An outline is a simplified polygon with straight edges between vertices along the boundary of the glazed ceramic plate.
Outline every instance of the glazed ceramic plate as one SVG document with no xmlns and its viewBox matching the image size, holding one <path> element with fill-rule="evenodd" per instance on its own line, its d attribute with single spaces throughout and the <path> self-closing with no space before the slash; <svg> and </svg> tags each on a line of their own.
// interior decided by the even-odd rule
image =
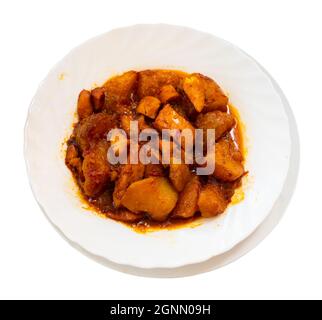
<svg viewBox="0 0 322 320">
<path fill-rule="evenodd" d="M 25 129 L 25 156 L 32 189 L 39 204 L 51 222 L 71 241 L 91 254 L 116 263 L 142 268 L 172 268 L 201 262 L 230 250 L 254 231 L 268 215 L 281 192 L 288 171 L 291 147 L 289 122 L 280 96 L 269 77 L 252 58 L 233 45 L 212 35 L 182 27 L 166 25 L 137 25 L 111 31 L 88 41 L 73 50 L 55 66 L 40 86 L 31 104 Z M 71 134 L 77 98 L 80 90 L 102 84 L 108 77 L 130 70 L 141 70 L 149 68 L 175 69 L 190 72 L 199 72 L 215 79 L 228 95 L 232 104 L 238 109 L 245 128 L 247 154 L 246 165 L 249 174 L 244 180 L 244 200 L 228 208 L 225 213 L 215 218 L 202 220 L 198 226 L 140 234 L 118 222 L 97 216 L 84 207 L 70 173 L 64 163 L 63 141 Z"/>
</svg>

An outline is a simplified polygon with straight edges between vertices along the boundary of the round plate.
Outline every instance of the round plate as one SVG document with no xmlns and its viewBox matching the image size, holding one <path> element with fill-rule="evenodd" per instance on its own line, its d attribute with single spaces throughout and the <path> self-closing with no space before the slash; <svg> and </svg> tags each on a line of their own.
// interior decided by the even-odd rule
<svg viewBox="0 0 322 320">
<path fill-rule="evenodd" d="M 254 231 L 267 216 L 281 193 L 289 167 L 291 148 L 291 142 L 289 122 L 280 94 L 268 75 L 252 58 L 233 45 L 212 35 L 182 27 L 166 25 L 138 25 L 111 31 L 86 42 L 69 53 L 48 75 L 39 88 L 31 104 L 25 129 L 25 156 L 32 189 L 39 204 L 49 219 L 69 240 L 93 255 L 116 263 L 142 268 L 172 268 L 201 262 L 230 250 Z M 110 76 L 129 70 L 141 70 L 149 68 L 174 69 L 190 72 L 199 72 L 215 79 L 228 95 L 232 104 L 239 110 L 242 121 L 245 125 L 247 154 L 246 165 L 249 175 L 244 180 L 244 200 L 228 208 L 225 213 L 215 218 L 203 220 L 199 226 L 170 230 L 165 230 L 144 234 L 137 233 L 120 223 L 99 217 L 86 209 L 81 201 L 70 173 L 64 163 L 64 155 L 62 144 L 71 132 L 78 93 L 84 88 L 89 88 L 101 84 Z"/>
</svg>

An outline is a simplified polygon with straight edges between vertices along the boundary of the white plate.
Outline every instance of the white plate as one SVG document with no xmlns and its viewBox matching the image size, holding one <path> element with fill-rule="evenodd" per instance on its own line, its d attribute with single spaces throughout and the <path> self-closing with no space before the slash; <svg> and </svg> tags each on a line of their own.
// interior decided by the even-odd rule
<svg viewBox="0 0 322 320">
<path fill-rule="evenodd" d="M 71 241 L 92 254 L 116 263 L 142 268 L 172 268 L 200 262 L 228 251 L 252 233 L 268 215 L 281 192 L 289 167 L 291 144 L 289 122 L 280 96 L 269 77 L 257 64 L 253 59 L 239 49 L 223 40 L 208 34 L 182 27 L 165 25 L 138 25 L 114 30 L 86 42 L 69 53 L 48 75 L 38 90 L 31 104 L 25 129 L 25 158 L 33 192 L 38 202 L 52 223 Z M 74 120 L 75 103 L 80 90 L 103 82 L 112 75 L 132 69 L 139 70 L 148 68 L 165 68 L 178 69 L 189 72 L 199 72 L 214 78 L 229 95 L 231 101 L 238 109 L 246 128 L 247 155 L 246 168 L 249 172 L 249 176 L 245 181 L 245 199 L 237 205 L 232 206 L 222 215 L 217 218 L 205 220 L 199 227 L 178 229 L 169 231 L 165 230 L 146 234 L 139 234 L 121 224 L 109 219 L 103 219 L 85 209 L 77 194 L 77 190 L 65 165 L 61 144 L 72 130 L 71 124 Z"/>
</svg>

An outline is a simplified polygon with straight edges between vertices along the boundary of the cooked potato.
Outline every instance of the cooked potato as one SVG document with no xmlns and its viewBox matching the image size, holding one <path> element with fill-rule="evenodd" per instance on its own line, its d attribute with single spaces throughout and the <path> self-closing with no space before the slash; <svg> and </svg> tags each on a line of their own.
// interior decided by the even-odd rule
<svg viewBox="0 0 322 320">
<path fill-rule="evenodd" d="M 184 188 L 186 184 L 191 178 L 191 174 L 188 165 L 184 164 L 185 163 L 178 164 L 170 163 L 169 177 L 173 185 L 176 189 L 177 191 L 181 192 Z"/>
<path fill-rule="evenodd" d="M 133 115 L 131 114 L 122 114 L 120 117 L 120 125 L 122 129 L 126 132 L 129 137 L 130 135 L 130 122 L 134 120 Z"/>
<path fill-rule="evenodd" d="M 91 91 L 91 100 L 95 111 L 97 112 L 101 111 L 104 107 L 105 103 L 105 93 L 106 89 L 103 87 L 100 87 L 96 88 Z"/>
<path fill-rule="evenodd" d="M 160 100 L 163 104 L 165 104 L 176 99 L 180 97 L 179 93 L 176 90 L 172 85 L 164 85 L 166 86 L 162 86 L 160 92 L 159 96 Z"/>
<path fill-rule="evenodd" d="M 77 112 L 80 120 L 81 120 L 89 116 L 93 113 L 93 107 L 91 101 L 91 93 L 87 90 L 82 90 L 79 95 L 77 105 Z"/>
<path fill-rule="evenodd" d="M 206 218 L 215 216 L 223 212 L 226 208 L 228 204 L 227 200 L 225 198 L 220 189 L 217 185 L 209 184 L 205 185 L 207 186 L 202 187 L 200 193 L 198 201 L 198 207 L 201 213 L 202 217 L 206 217 Z"/>
<path fill-rule="evenodd" d="M 108 142 L 104 140 L 101 140 L 87 152 L 84 158 L 82 166 L 82 170 L 84 175 L 85 180 L 83 186 L 84 191 L 87 196 L 97 196 L 106 186 L 109 181 L 109 176 L 110 170 L 109 165 L 107 160 L 107 156 Z"/>
<path fill-rule="evenodd" d="M 156 116 L 161 103 L 159 99 L 155 97 L 151 96 L 147 96 L 143 98 L 142 98 L 137 108 L 136 109 L 137 112 L 142 114 L 150 118 L 154 119 Z"/>
<path fill-rule="evenodd" d="M 187 76 L 183 81 L 183 89 L 186 94 L 193 105 L 197 111 L 197 112 L 201 112 L 204 107 L 205 103 L 205 92 L 204 88 L 203 81 L 198 75 L 192 75 L 194 74 Z"/>
<path fill-rule="evenodd" d="M 114 190 L 113 195 L 114 206 L 117 208 L 121 205 L 121 200 L 127 189 L 130 184 L 143 178 L 145 169 L 143 164 L 139 163 L 140 164 L 128 164 L 122 165 L 119 176 L 118 180 L 116 181 Z"/>
<path fill-rule="evenodd" d="M 138 83 L 138 95 L 140 99 L 146 96 L 152 96 L 159 97 L 160 91 L 162 86 L 167 85 L 171 85 L 176 88 L 180 83 L 185 74 L 179 72 L 175 72 L 170 70 L 146 70 L 139 72 Z"/>
<path fill-rule="evenodd" d="M 199 195 L 201 184 L 200 184 L 198 176 L 194 176 L 190 181 L 188 181 L 183 190 L 179 195 L 178 201 L 172 216 L 176 218 L 189 218 L 193 216 L 198 210 L 198 203 Z"/>
<path fill-rule="evenodd" d="M 159 130 L 166 129 L 180 129 L 178 130 L 189 129 L 193 131 L 194 131 L 194 128 L 191 123 L 182 116 L 177 113 L 168 103 L 159 113 L 157 117 L 154 122 L 154 124 L 155 128 Z"/>
<path fill-rule="evenodd" d="M 151 177 L 133 183 L 129 186 L 121 200 L 121 204 L 129 210 L 137 213 L 144 212 L 150 215 L 152 219 L 159 221 L 164 221 L 168 216 L 175 206 L 178 198 L 178 195 L 167 179 L 163 177 Z"/>
<path fill-rule="evenodd" d="M 206 140 L 207 134 L 207 130 L 205 129 L 215 129 L 215 137 L 217 141 L 223 134 L 232 129 L 236 123 L 234 117 L 230 114 L 219 111 L 212 111 L 214 112 L 210 112 L 203 114 L 199 114 L 196 121 L 196 127 L 199 128 L 204 129 L 204 143 Z"/>
<path fill-rule="evenodd" d="M 213 80 L 203 75 L 199 74 L 193 74 L 197 76 L 202 80 L 204 89 L 205 99 L 205 105 L 202 111 L 207 112 L 217 110 L 226 111 L 227 109 L 228 99 L 227 97 L 222 91 L 218 84 Z"/>
<path fill-rule="evenodd" d="M 241 177 L 244 173 L 244 169 L 242 163 L 242 158 L 241 154 L 235 147 L 232 141 L 226 139 L 222 139 L 216 143 L 215 148 L 215 167 L 214 176 L 219 179 L 223 181 L 233 181 Z"/>
<path fill-rule="evenodd" d="M 76 140 L 78 144 L 83 152 L 87 150 L 99 140 L 103 138 L 110 129 L 114 128 L 117 124 L 115 120 L 116 119 L 114 115 L 110 115 L 105 113 L 96 113 L 98 114 L 93 114 L 89 116 L 79 123 L 77 127 L 75 128 L 75 132 Z"/>
<path fill-rule="evenodd" d="M 114 77 L 107 81 L 104 85 L 106 89 L 106 108 L 116 112 L 119 106 L 124 105 L 128 105 L 131 103 L 131 99 L 134 91 L 136 91 L 137 81 L 138 79 L 137 72 L 133 71 L 129 71 L 119 76 Z"/>
</svg>

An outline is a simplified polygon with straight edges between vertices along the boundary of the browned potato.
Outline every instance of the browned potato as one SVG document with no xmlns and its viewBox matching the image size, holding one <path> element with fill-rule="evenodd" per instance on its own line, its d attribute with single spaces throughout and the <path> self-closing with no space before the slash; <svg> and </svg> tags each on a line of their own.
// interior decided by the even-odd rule
<svg viewBox="0 0 322 320">
<path fill-rule="evenodd" d="M 163 177 L 151 177 L 132 183 L 127 189 L 121 201 L 121 204 L 131 211 L 139 213 L 140 212 L 145 212 L 149 214 L 153 220 L 164 221 L 175 206 L 178 198 L 178 195 L 167 179 Z"/>
<path fill-rule="evenodd" d="M 217 141 L 224 133 L 225 133 L 233 128 L 236 122 L 233 116 L 230 114 L 219 111 L 212 111 L 214 112 L 210 112 L 203 114 L 199 114 L 196 121 L 196 127 L 198 128 L 205 129 L 204 132 L 204 141 L 205 143 L 206 133 L 207 135 L 206 129 L 215 129 L 215 136 Z"/>
<path fill-rule="evenodd" d="M 203 112 L 207 112 L 217 110 L 225 111 L 227 110 L 228 98 L 222 91 L 218 84 L 213 80 L 203 75 L 199 74 L 194 74 L 197 75 L 202 80 L 204 89 L 205 97 L 205 105 L 203 111 Z"/>
<path fill-rule="evenodd" d="M 178 201 L 173 213 L 173 217 L 180 218 L 189 218 L 193 216 L 198 210 L 198 201 L 201 184 L 200 184 L 198 176 L 194 176 L 185 186 L 182 192 L 180 193 Z"/>
<path fill-rule="evenodd" d="M 79 95 L 78 99 L 77 108 L 77 112 L 80 120 L 81 120 L 89 116 L 93 113 L 93 107 L 91 101 L 91 93 L 87 90 L 82 90 Z"/>
<path fill-rule="evenodd" d="M 215 148 L 215 167 L 214 176 L 220 180 L 225 181 L 233 181 L 241 177 L 244 173 L 244 169 L 242 163 L 242 158 L 241 154 L 235 147 L 233 142 L 227 139 L 222 139 L 216 143 Z"/>
<path fill-rule="evenodd" d="M 166 86 L 162 86 L 160 92 L 159 97 L 162 103 L 165 104 L 176 99 L 180 97 L 179 93 L 176 90 L 172 85 L 164 85 Z"/>
<path fill-rule="evenodd" d="M 207 184 L 206 186 L 202 187 L 200 193 L 198 202 L 198 206 L 202 216 L 205 217 L 212 217 L 221 213 L 224 212 L 228 204 L 220 189 L 217 185 Z"/>
<path fill-rule="evenodd" d="M 112 78 L 105 83 L 104 86 L 106 89 L 106 108 L 114 111 L 121 105 L 129 105 L 131 102 L 132 95 L 135 93 L 137 85 L 137 78 L 138 80 L 137 72 L 133 71 L 129 71 L 119 76 Z"/>
<path fill-rule="evenodd" d="M 162 176 L 160 177 L 165 176 L 164 168 L 162 164 L 154 164 L 150 163 L 145 166 L 145 178 L 151 177 Z"/>
<path fill-rule="evenodd" d="M 126 132 L 129 137 L 130 135 L 130 121 L 134 121 L 133 116 L 132 114 L 122 114 L 120 117 L 120 125 L 122 129 Z"/>
<path fill-rule="evenodd" d="M 180 82 L 184 76 L 184 73 L 176 72 L 169 70 L 147 70 L 139 72 L 138 89 L 138 95 L 140 99 L 146 96 L 152 96 L 159 97 L 161 87 L 165 85 L 171 85 L 176 88 L 180 83 Z"/>
<path fill-rule="evenodd" d="M 184 118 L 184 117 L 180 115 L 168 104 L 159 112 L 159 113 L 157 117 L 154 122 L 154 124 L 155 128 L 159 130 L 166 129 L 180 129 L 178 130 L 189 129 L 193 131 L 194 131 L 194 128 L 189 121 Z"/>
<path fill-rule="evenodd" d="M 83 186 L 84 191 L 87 196 L 97 196 L 106 186 L 109 181 L 110 171 L 109 165 L 107 160 L 107 156 L 108 142 L 104 140 L 101 140 L 94 146 L 88 151 L 84 157 L 82 168 L 85 180 Z"/>
<path fill-rule="evenodd" d="M 205 103 L 205 93 L 203 80 L 197 75 L 192 74 L 192 75 L 187 76 L 183 81 L 183 89 L 185 93 L 197 111 L 197 112 L 201 112 L 203 110 Z"/>
<path fill-rule="evenodd" d="M 146 123 L 145 118 L 143 115 L 138 115 L 138 116 L 134 118 L 134 119 L 138 121 L 138 125 L 139 131 L 141 131 L 145 129 L 152 128 Z"/>
<path fill-rule="evenodd" d="M 150 118 L 154 119 L 156 116 L 161 103 L 159 99 L 155 97 L 151 96 L 147 96 L 143 98 L 142 98 L 137 108 L 136 109 L 137 112 L 142 114 Z"/>
<path fill-rule="evenodd" d="M 169 177 L 173 185 L 176 189 L 177 191 L 181 192 L 184 188 L 186 184 L 191 178 L 191 174 L 188 165 L 184 164 L 185 163 L 179 164 L 175 164 L 171 163 L 170 166 Z"/>
<path fill-rule="evenodd" d="M 139 132 L 145 129 L 150 128 L 150 126 L 146 123 L 145 118 L 143 115 L 134 115 L 130 113 L 125 113 L 120 116 L 120 124 L 122 129 L 126 132 L 129 137 L 130 135 L 130 121 L 138 121 L 138 128 Z"/>
<path fill-rule="evenodd" d="M 103 87 L 100 87 L 96 88 L 91 91 L 91 100 L 95 111 L 97 112 L 101 111 L 104 107 L 105 103 L 105 93 L 106 89 Z"/>
<path fill-rule="evenodd" d="M 83 152 L 85 151 L 95 144 L 96 142 L 104 137 L 108 131 L 116 126 L 115 116 L 104 113 L 99 113 L 97 114 L 93 114 L 81 121 L 75 129 L 76 140 L 78 144 Z"/>
<path fill-rule="evenodd" d="M 118 180 L 116 181 L 114 190 L 113 195 L 113 199 L 115 207 L 117 208 L 120 206 L 122 197 L 123 197 L 127 189 L 130 184 L 143 178 L 145 169 L 143 164 L 139 163 L 140 164 L 128 164 L 122 165 L 119 176 Z"/>
</svg>

